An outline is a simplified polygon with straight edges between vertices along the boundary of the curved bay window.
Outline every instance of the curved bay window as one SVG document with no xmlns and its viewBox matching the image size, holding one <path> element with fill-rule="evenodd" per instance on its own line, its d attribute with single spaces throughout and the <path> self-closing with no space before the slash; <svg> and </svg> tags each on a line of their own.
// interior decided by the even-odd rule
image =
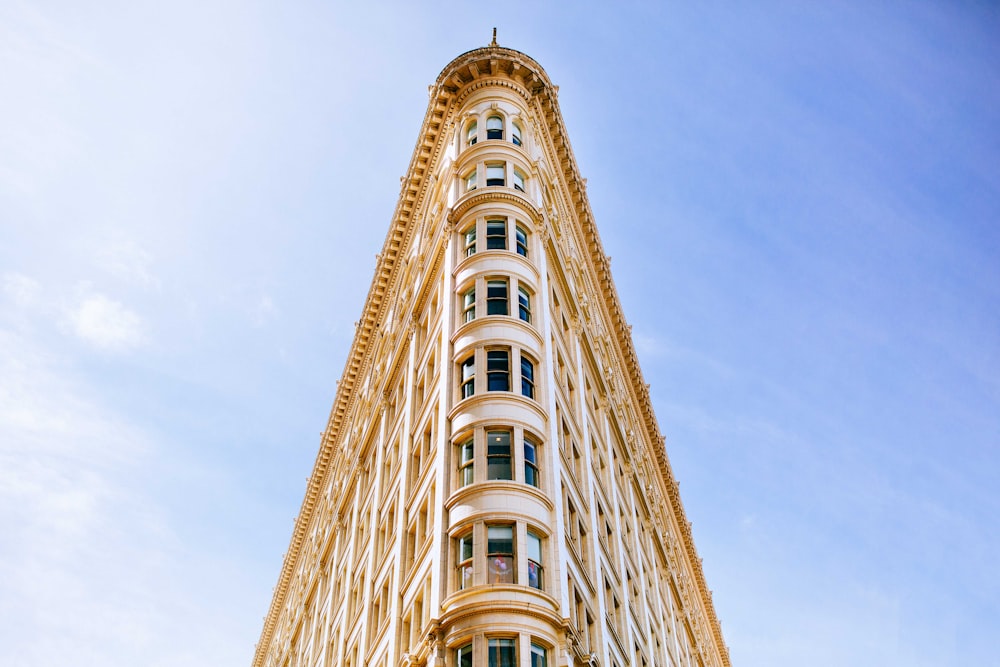
<svg viewBox="0 0 1000 667">
<path fill-rule="evenodd" d="M 488 584 L 513 584 L 515 580 L 514 537 L 514 527 L 510 525 L 487 526 L 487 562 Z"/>
<path fill-rule="evenodd" d="M 454 443 L 455 450 L 454 489 L 461 489 L 477 482 L 475 470 L 486 471 L 479 476 L 479 481 L 514 481 L 538 488 L 542 483 L 539 466 L 541 462 L 541 439 L 520 427 L 498 424 L 476 427 L 472 433 L 463 433 Z"/>
<path fill-rule="evenodd" d="M 477 121 L 473 120 L 468 124 L 466 132 L 466 137 L 467 145 L 470 146 L 477 144 L 477 136 L 478 126 Z"/>
</svg>

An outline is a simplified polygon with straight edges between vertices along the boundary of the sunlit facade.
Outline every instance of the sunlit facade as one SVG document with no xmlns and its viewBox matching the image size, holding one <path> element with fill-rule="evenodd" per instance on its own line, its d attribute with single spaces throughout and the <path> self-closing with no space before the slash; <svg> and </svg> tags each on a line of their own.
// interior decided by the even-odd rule
<svg viewBox="0 0 1000 667">
<path fill-rule="evenodd" d="M 431 87 L 429 105 L 373 280 L 254 659 L 255 667 L 523 666 L 542 667 L 569 665 L 723 667 L 730 663 L 618 298 L 549 77 L 533 59 L 495 43 L 457 57 Z"/>
</svg>

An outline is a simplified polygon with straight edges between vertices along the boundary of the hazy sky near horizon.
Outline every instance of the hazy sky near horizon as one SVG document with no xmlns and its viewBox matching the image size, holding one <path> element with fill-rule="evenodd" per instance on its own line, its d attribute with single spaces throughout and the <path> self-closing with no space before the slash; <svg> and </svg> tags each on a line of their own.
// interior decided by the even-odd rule
<svg viewBox="0 0 1000 667">
<path fill-rule="evenodd" d="M 734 665 L 741 667 L 995 665 L 1000 594 L 1000 8 L 986 3 L 502 3 L 502 10 L 426 3 L 13 2 L 0 5 L 0 491 L 0 663 L 7 665 L 249 665 L 362 305 L 427 104 L 427 87 L 455 55 L 487 44 L 496 25 L 500 43 L 536 58 L 560 89 L 560 104 L 634 338 Z"/>
</svg>

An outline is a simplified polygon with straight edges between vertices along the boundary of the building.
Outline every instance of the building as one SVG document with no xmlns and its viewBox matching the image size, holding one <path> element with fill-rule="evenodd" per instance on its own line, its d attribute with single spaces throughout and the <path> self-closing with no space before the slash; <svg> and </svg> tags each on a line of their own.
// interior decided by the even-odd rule
<svg viewBox="0 0 1000 667">
<path fill-rule="evenodd" d="M 254 658 L 255 667 L 457 666 L 640 666 L 729 667 L 729 658 L 620 305 L 550 80 L 532 58 L 496 44 L 460 55 L 444 69 L 430 90 L 430 101 L 357 330 Z"/>
</svg>

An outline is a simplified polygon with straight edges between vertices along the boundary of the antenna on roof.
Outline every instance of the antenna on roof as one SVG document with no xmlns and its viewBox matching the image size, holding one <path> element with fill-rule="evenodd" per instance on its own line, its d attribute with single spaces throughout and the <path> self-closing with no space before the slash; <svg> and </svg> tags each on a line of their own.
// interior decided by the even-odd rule
<svg viewBox="0 0 1000 667">
<path fill-rule="evenodd" d="M 498 46 L 497 39 L 497 28 L 493 26 L 493 37 L 490 46 Z"/>
</svg>

